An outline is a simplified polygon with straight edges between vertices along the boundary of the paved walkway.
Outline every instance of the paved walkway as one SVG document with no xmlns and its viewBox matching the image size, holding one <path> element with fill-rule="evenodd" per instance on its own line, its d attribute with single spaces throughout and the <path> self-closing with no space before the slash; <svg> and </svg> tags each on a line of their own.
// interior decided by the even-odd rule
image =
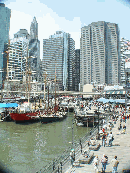
<svg viewBox="0 0 130 173">
<path fill-rule="evenodd" d="M 104 153 L 105 154 L 108 156 L 108 164 L 106 167 L 106 172 L 112 172 L 112 165 L 111 161 L 114 157 L 116 154 L 119 162 L 118 169 L 118 173 L 122 173 L 123 171 L 121 170 L 126 169 L 130 169 L 130 120 L 129 118 L 126 122 L 121 124 L 126 124 L 126 134 L 121 134 L 119 130 L 118 129 L 119 125 L 119 121 L 118 119 L 115 125 L 114 123 L 114 126 L 112 130 L 112 132 L 114 136 L 113 146 L 111 147 L 106 146 L 106 147 L 101 146 L 99 150 L 97 151 L 90 151 L 95 154 L 93 155 L 98 155 L 98 156 L 101 161 L 101 159 Z M 94 167 L 92 161 L 90 164 L 81 164 L 80 167 L 76 167 L 72 168 L 73 167 L 68 168 L 68 172 L 67 170 L 66 173 L 94 173 Z M 101 171 L 101 162 L 100 162 L 99 167 L 99 171 Z M 99 140 L 99 141 L 101 145 L 101 140 Z M 118 144 L 119 144 L 119 146 L 115 145 Z M 78 159 L 77 157 L 76 160 Z M 85 150 L 84 148 L 83 150 Z M 122 130 L 121 131 L 122 133 Z"/>
</svg>

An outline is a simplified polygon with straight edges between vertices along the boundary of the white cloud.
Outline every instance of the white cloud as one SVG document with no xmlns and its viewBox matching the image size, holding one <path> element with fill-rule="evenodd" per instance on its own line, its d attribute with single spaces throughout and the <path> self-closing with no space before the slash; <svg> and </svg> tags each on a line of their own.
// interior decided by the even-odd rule
<svg viewBox="0 0 130 173">
<path fill-rule="evenodd" d="M 11 11 L 10 27 L 10 38 L 12 39 L 15 33 L 19 31 L 19 29 L 27 29 L 29 33 L 30 28 L 30 24 L 32 20 L 33 19 L 31 15 L 27 14 L 26 14 L 23 12 L 18 11 L 14 10 Z"/>
<path fill-rule="evenodd" d="M 79 17 L 75 17 L 73 20 L 73 21 L 66 20 L 65 17 L 59 17 L 58 14 L 44 4 L 40 3 L 40 1 L 38 0 L 30 0 L 31 3 L 28 3 L 30 2 L 25 0 L 19 1 L 21 0 L 16 0 L 16 2 L 11 2 L 8 6 L 12 11 L 11 17 L 10 30 L 10 35 L 12 39 L 13 37 L 13 35 L 21 29 L 27 29 L 29 33 L 30 31 L 30 25 L 35 15 L 38 23 L 38 35 L 40 42 L 40 53 L 42 59 L 42 49 L 43 39 L 45 39 L 49 38 L 49 36 L 54 34 L 57 30 L 62 30 L 62 31 L 70 33 L 72 37 L 75 41 L 77 49 L 78 47 L 79 49 L 80 40 L 80 36 L 81 22 Z"/>
</svg>

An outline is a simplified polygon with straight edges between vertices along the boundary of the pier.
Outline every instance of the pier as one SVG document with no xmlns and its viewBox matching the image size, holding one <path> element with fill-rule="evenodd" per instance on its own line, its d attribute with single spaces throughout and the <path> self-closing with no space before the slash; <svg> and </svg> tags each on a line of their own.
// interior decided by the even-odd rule
<svg viewBox="0 0 130 173">
<path fill-rule="evenodd" d="M 126 132 L 127 133 L 123 134 L 121 129 L 120 132 L 118 129 L 120 121 L 119 119 L 118 119 L 112 130 L 112 131 L 114 138 L 113 145 L 110 147 L 107 146 L 105 147 L 102 146 L 102 141 L 100 140 L 98 140 L 101 146 L 98 151 L 91 151 L 94 155 L 94 156 L 98 155 L 100 162 L 103 155 L 104 154 L 108 156 L 108 163 L 106 167 L 106 173 L 108 172 L 112 172 L 112 165 L 111 161 L 114 157 L 116 155 L 118 159 L 119 163 L 118 167 L 117 172 L 121 173 L 130 172 L 130 159 L 129 155 L 130 147 L 130 119 L 128 119 L 127 118 L 126 123 L 122 123 L 126 125 Z M 76 166 L 76 165 L 72 167 L 71 165 L 65 173 L 93 173 L 95 172 L 93 164 L 93 158 L 89 164 L 82 164 L 82 163 Z M 99 164 L 99 172 L 101 172 L 102 168 L 101 161 Z M 79 160 L 82 154 L 79 155 L 76 159 L 77 162 Z M 84 150 L 84 151 L 89 149 L 86 147 L 82 149 Z"/>
</svg>

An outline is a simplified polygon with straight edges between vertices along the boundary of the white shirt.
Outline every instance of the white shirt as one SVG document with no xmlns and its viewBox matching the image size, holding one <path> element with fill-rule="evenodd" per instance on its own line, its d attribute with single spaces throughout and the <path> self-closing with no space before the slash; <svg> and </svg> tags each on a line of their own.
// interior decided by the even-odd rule
<svg viewBox="0 0 130 173">
<path fill-rule="evenodd" d="M 111 134 L 109 134 L 109 140 L 112 139 L 113 135 Z"/>
</svg>

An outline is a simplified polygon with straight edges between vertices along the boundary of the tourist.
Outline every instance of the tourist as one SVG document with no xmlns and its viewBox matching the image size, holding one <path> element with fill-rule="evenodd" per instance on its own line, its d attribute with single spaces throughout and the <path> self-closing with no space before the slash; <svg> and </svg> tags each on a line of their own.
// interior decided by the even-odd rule
<svg viewBox="0 0 130 173">
<path fill-rule="evenodd" d="M 126 129 L 126 125 L 124 125 L 123 128 L 123 132 L 125 135 Z"/>
<path fill-rule="evenodd" d="M 119 130 L 121 130 L 122 126 L 121 125 L 121 121 L 120 123 Z"/>
<path fill-rule="evenodd" d="M 93 163 L 94 167 L 95 173 L 98 173 L 99 160 L 98 156 L 95 156 Z"/>
<path fill-rule="evenodd" d="M 112 142 L 113 136 L 111 131 L 109 135 L 108 134 L 109 142 L 109 146 L 112 146 Z"/>
<path fill-rule="evenodd" d="M 75 153 L 74 149 L 71 149 L 70 155 L 71 163 L 71 164 L 73 168 L 73 164 L 75 160 Z"/>
<path fill-rule="evenodd" d="M 105 173 L 107 163 L 108 159 L 107 159 L 105 154 L 103 154 L 103 156 L 101 160 L 102 166 L 102 172 Z"/>
<path fill-rule="evenodd" d="M 113 160 L 112 158 L 112 162 L 111 160 L 113 166 L 112 169 L 112 173 L 116 173 L 119 162 L 117 159 L 117 156 L 115 156 Z"/>
<path fill-rule="evenodd" d="M 106 137 L 105 133 L 103 133 L 102 140 L 102 146 L 106 147 L 105 146 L 105 141 Z"/>
<path fill-rule="evenodd" d="M 123 116 L 123 122 L 125 122 L 125 116 Z"/>
</svg>

